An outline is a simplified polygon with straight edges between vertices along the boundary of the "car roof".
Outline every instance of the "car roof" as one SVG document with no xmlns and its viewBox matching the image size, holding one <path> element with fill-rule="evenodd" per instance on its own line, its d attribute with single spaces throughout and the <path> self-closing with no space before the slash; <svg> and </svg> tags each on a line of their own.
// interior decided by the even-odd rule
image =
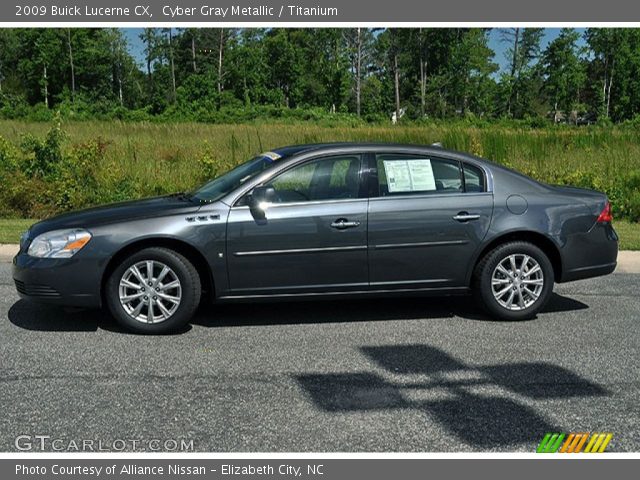
<svg viewBox="0 0 640 480">
<path fill-rule="evenodd" d="M 314 150 L 329 149 L 338 147 L 343 146 L 355 146 L 360 144 L 352 142 L 344 142 L 342 143 L 337 142 L 333 143 L 302 144 L 286 146 L 277 148 L 272 150 L 274 152 L 282 156 L 283 157 L 287 157 L 291 156 L 308 151 Z"/>
<path fill-rule="evenodd" d="M 328 143 L 302 144 L 281 147 L 271 150 L 284 158 L 314 151 L 321 152 L 324 150 L 333 150 L 342 148 L 349 149 L 365 148 L 368 150 L 373 150 L 378 149 L 387 151 L 394 150 L 403 151 L 417 150 L 433 154 L 442 154 L 476 160 L 486 162 L 486 160 L 463 152 L 445 149 L 436 144 L 429 145 L 390 143 L 364 142 L 332 142 Z"/>
</svg>

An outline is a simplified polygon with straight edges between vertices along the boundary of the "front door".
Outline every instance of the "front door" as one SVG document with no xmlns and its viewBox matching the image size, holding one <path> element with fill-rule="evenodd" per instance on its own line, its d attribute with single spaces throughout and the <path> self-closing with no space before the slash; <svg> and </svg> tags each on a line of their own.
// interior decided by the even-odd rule
<svg viewBox="0 0 640 480">
<path fill-rule="evenodd" d="M 318 293 L 335 291 L 367 289 L 368 283 L 367 244 L 367 200 L 361 187 L 362 156 L 350 154 L 316 159 L 295 166 L 281 173 L 265 184 L 275 188 L 276 198 L 265 209 L 265 219 L 255 219 L 248 206 L 238 205 L 230 210 L 227 229 L 227 259 L 230 295 L 261 295 L 301 293 Z"/>
<path fill-rule="evenodd" d="M 370 280 L 372 288 L 383 289 L 447 288 L 464 286 L 469 265 L 476 250 L 488 231 L 493 209 L 493 196 L 487 189 L 483 171 L 477 166 L 450 160 L 431 158 L 425 155 L 377 154 L 374 171 L 377 175 L 377 195 L 369 201 L 369 234 Z"/>
</svg>

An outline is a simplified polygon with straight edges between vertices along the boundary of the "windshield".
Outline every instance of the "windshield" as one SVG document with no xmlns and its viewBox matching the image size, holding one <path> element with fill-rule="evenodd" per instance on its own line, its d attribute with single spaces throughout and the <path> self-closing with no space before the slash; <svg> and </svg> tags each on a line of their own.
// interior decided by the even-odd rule
<svg viewBox="0 0 640 480">
<path fill-rule="evenodd" d="M 244 183 L 272 166 L 275 161 L 282 157 L 278 154 L 273 152 L 267 152 L 256 157 L 240 165 L 219 177 L 207 183 L 197 190 L 192 193 L 191 197 L 202 202 L 212 202 L 217 201 L 237 188 Z"/>
</svg>

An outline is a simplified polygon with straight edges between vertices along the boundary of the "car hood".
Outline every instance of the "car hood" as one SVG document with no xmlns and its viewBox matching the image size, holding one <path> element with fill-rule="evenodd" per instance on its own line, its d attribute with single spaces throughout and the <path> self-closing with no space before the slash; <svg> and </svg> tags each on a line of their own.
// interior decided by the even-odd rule
<svg viewBox="0 0 640 480">
<path fill-rule="evenodd" d="M 90 228 L 96 226 L 142 218 L 149 218 L 172 214 L 195 212 L 200 208 L 200 204 L 177 195 L 165 196 L 111 204 L 62 214 L 34 224 L 30 229 L 30 239 L 47 231 L 68 228 Z"/>
</svg>

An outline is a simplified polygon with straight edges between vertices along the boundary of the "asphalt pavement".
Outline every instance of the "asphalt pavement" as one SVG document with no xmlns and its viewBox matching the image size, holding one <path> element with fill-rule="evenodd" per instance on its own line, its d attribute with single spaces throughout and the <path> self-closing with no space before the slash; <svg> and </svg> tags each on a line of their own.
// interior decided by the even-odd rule
<svg viewBox="0 0 640 480">
<path fill-rule="evenodd" d="M 190 327 L 175 335 L 155 337 L 126 334 L 102 311 L 66 310 L 19 300 L 12 283 L 9 263 L 0 263 L 0 451 L 16 451 L 16 437 L 41 435 L 60 440 L 56 447 L 70 449 L 86 440 L 129 449 L 135 439 L 145 449 L 149 439 L 188 440 L 196 451 L 513 451 L 532 452 L 546 432 L 613 432 L 608 451 L 640 451 L 640 274 L 621 274 L 556 286 L 556 293 L 543 313 L 531 321 L 512 323 L 491 321 L 478 312 L 470 300 L 459 297 L 203 306 Z"/>
</svg>

